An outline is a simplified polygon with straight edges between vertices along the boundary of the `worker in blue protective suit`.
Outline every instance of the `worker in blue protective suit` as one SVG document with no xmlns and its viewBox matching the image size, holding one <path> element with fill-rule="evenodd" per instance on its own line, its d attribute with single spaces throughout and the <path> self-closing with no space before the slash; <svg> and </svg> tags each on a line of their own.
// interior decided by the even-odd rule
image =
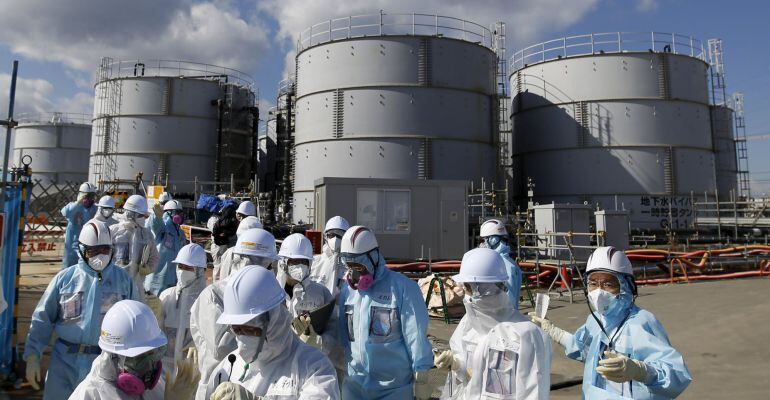
<svg viewBox="0 0 770 400">
<path fill-rule="evenodd" d="M 179 251 L 186 243 L 186 238 L 184 233 L 180 227 L 184 221 L 183 210 L 181 204 L 176 200 L 170 200 L 163 205 L 164 211 L 162 218 L 162 223 L 158 226 L 152 227 L 148 220 L 147 227 L 152 230 L 160 259 L 154 272 L 146 276 L 144 286 L 145 290 L 157 296 L 165 289 L 175 286 L 177 282 L 176 273 L 176 266 L 173 262 Z"/>
<path fill-rule="evenodd" d="M 548 320 L 531 315 L 533 322 L 540 325 L 555 341 L 565 347 L 567 356 L 585 363 L 583 382 L 583 398 L 593 400 L 626 398 L 639 399 L 672 399 L 680 395 L 687 387 L 692 379 L 681 354 L 673 348 L 663 327 L 653 314 L 635 305 L 636 287 L 630 262 L 624 253 L 612 247 L 600 247 L 589 257 L 587 269 L 587 296 L 591 313 L 584 324 L 573 334 L 563 331 Z"/>
<path fill-rule="evenodd" d="M 67 221 L 67 225 L 65 234 L 64 251 L 62 263 L 62 270 L 78 262 L 77 248 L 78 244 L 78 237 L 84 224 L 95 216 L 97 209 L 94 205 L 96 201 L 96 189 L 93 184 L 86 182 L 79 186 L 77 201 L 69 203 L 61 209 L 61 213 Z"/>
<path fill-rule="evenodd" d="M 502 222 L 495 219 L 491 219 L 482 224 L 480 230 L 480 235 L 483 241 L 482 246 L 493 249 L 501 255 L 506 265 L 506 270 L 508 274 L 508 294 L 515 309 L 519 309 L 519 304 L 522 279 L 522 271 L 510 255 L 511 250 L 508 241 L 508 235 L 507 230 Z"/>
<path fill-rule="evenodd" d="M 410 399 L 414 397 L 421 400 L 430 398 L 433 389 L 429 383 L 427 372 L 433 365 L 432 347 L 427 338 L 428 314 L 421 292 L 417 284 L 401 274 L 389 270 L 379 249 L 374 233 L 364 226 L 353 226 L 342 236 L 341 257 L 347 268 L 346 282 L 340 293 L 339 321 L 340 341 L 345 350 L 347 371 L 342 387 L 342 399 Z"/>
<path fill-rule="evenodd" d="M 146 221 L 145 227 L 151 230 L 154 234 L 162 228 L 163 222 L 164 208 L 165 204 L 172 200 L 172 196 L 167 192 L 162 192 L 152 206 L 152 209 Z"/>
<path fill-rule="evenodd" d="M 78 242 L 80 259 L 78 263 L 59 272 L 49 284 L 32 315 L 30 329 L 26 339 L 24 357 L 26 364 L 26 377 L 33 389 L 38 390 L 41 375 L 40 360 L 54 333 L 57 338 L 53 347 L 45 382 L 44 399 L 67 399 L 89 372 L 92 362 L 100 353 L 98 342 L 103 317 L 111 306 L 121 300 L 138 298 L 137 290 L 130 276 L 123 270 L 112 263 L 113 246 L 110 231 L 102 221 L 91 220 L 86 224 L 79 235 Z"/>
</svg>

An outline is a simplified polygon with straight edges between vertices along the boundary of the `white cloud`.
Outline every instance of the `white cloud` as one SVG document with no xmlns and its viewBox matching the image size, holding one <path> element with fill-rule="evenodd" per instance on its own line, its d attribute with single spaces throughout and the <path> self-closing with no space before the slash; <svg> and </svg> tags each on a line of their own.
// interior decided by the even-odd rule
<svg viewBox="0 0 770 400">
<path fill-rule="evenodd" d="M 637 0 L 637 4 L 636 7 L 637 11 L 646 12 L 654 11 L 655 10 L 659 7 L 659 3 L 658 0 Z"/>
<path fill-rule="evenodd" d="M 375 0 L 366 2 L 353 0 L 262 0 L 256 4 L 259 11 L 274 18 L 278 25 L 275 39 L 283 48 L 286 53 L 284 75 L 293 72 L 293 50 L 299 33 L 314 24 L 331 19 L 362 14 L 377 14 L 381 9 L 386 13 L 415 13 L 436 14 L 465 19 L 488 27 L 501 20 L 507 23 L 507 45 L 509 54 L 517 47 L 528 45 L 534 41 L 542 39 L 544 33 L 565 28 L 579 21 L 594 8 L 598 0 L 575 0 L 568 2 L 557 0 L 526 0 L 513 2 L 509 0 L 486 0 L 478 1 L 456 0 L 425 0 L 418 2 L 406 0 Z"/>
<path fill-rule="evenodd" d="M 54 85 L 48 81 L 43 79 L 30 79 L 17 77 L 16 95 L 14 106 L 14 115 L 17 116 L 22 113 L 34 113 L 51 111 L 53 104 L 50 99 L 54 91 Z M 11 75 L 6 73 L 0 73 L 0 118 L 6 119 L 8 108 L 8 94 L 10 89 Z"/>
<path fill-rule="evenodd" d="M 96 69 L 102 55 L 123 59 L 149 58 L 178 59 L 219 65 L 249 71 L 255 70 L 268 44 L 267 29 L 256 19 L 242 16 L 237 8 L 224 1 L 194 3 L 190 0 L 133 0 L 129 2 L 121 0 L 103 0 L 96 2 L 85 0 L 57 1 L 35 0 L 16 1 L 0 0 L 0 38 L 13 52 L 38 60 L 60 62 L 69 68 L 90 73 Z"/>
</svg>

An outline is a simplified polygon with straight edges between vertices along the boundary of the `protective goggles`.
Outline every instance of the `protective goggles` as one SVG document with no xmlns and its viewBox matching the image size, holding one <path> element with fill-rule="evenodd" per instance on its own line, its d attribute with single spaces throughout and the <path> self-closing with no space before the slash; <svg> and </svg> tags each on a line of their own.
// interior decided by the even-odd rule
<svg viewBox="0 0 770 400">
<path fill-rule="evenodd" d="M 341 238 L 344 234 L 344 232 L 342 230 L 334 229 L 326 232 L 324 236 L 328 239 L 336 238 L 334 237 Z"/>
<path fill-rule="evenodd" d="M 86 257 L 93 257 L 101 254 L 106 255 L 110 255 L 112 251 L 112 245 L 108 245 L 86 246 L 81 244 L 82 250 Z"/>
<path fill-rule="evenodd" d="M 268 312 L 261 315 L 243 325 L 231 325 L 230 328 L 233 333 L 238 336 L 250 336 L 261 337 L 263 333 L 267 326 L 269 319 Z"/>
<path fill-rule="evenodd" d="M 340 260 L 349 268 L 353 268 L 352 264 L 356 264 L 364 266 L 370 273 L 374 271 L 375 262 L 371 254 L 373 250 L 363 254 L 341 253 L 340 256 Z"/>
<path fill-rule="evenodd" d="M 470 295 L 483 296 L 487 296 L 496 295 L 507 291 L 506 285 L 502 282 L 483 283 L 471 282 L 467 282 L 462 284 L 466 293 Z"/>
<path fill-rule="evenodd" d="M 133 357 L 125 357 L 122 362 L 121 368 L 138 376 L 141 376 L 149 372 L 154 370 L 158 362 L 161 361 L 165 354 L 168 346 L 164 345 L 137 356 Z"/>
</svg>

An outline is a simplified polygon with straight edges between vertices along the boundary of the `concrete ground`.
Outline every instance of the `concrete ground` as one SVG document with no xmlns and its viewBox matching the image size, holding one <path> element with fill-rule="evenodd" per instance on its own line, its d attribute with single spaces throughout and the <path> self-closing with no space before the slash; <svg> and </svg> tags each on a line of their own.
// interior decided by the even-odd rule
<svg viewBox="0 0 770 400">
<path fill-rule="evenodd" d="M 694 381 L 680 399 L 768 399 L 770 383 L 770 346 L 766 345 L 770 333 L 770 324 L 762 317 L 770 314 L 770 278 L 754 278 L 749 279 L 642 287 L 636 303 L 655 314 L 667 330 L 673 345 L 683 354 Z M 28 330 L 31 313 L 50 279 L 60 270 L 59 262 L 22 263 L 22 268 L 18 330 L 21 351 Z M 547 317 L 563 329 L 573 331 L 584 322 L 588 312 L 584 299 L 573 304 L 553 298 Z M 582 379 L 582 364 L 566 358 L 558 344 L 553 344 L 552 384 Z M 6 384 L 0 388 L 0 399 L 39 399 L 42 392 L 34 393 L 25 381 L 18 390 Z M 445 325 L 442 320 L 434 319 L 430 322 L 429 334 L 435 337 L 440 345 L 449 339 L 456 325 Z M 551 391 L 551 399 L 575 399 L 581 396 L 580 385 Z M 435 369 L 430 380 L 439 385 L 443 384 L 443 376 Z M 525 313 L 532 309 L 521 309 Z"/>
</svg>

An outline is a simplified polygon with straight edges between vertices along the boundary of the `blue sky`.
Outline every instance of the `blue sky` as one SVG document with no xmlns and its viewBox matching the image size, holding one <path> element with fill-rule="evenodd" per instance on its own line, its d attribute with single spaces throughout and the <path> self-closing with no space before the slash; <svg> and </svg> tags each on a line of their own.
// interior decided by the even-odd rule
<svg viewBox="0 0 770 400">
<path fill-rule="evenodd" d="M 508 52 L 543 40 L 593 32 L 634 31 L 676 32 L 705 40 L 716 37 L 724 40 L 727 91 L 742 91 L 745 95 L 746 120 L 749 134 L 770 134 L 770 73 L 770 46 L 762 40 L 770 39 L 767 17 L 770 13 L 770 1 L 669 0 L 424 0 L 418 3 L 405 0 L 258 0 L 135 0 L 128 2 L 117 0 L 0 0 L 0 112 L 4 116 L 7 109 L 8 76 L 13 58 L 21 61 L 17 111 L 65 111 L 91 113 L 93 74 L 101 56 L 183 59 L 227 66 L 242 70 L 254 77 L 265 108 L 273 105 L 278 82 L 291 68 L 295 34 L 312 23 L 353 14 L 385 12 L 422 12 L 461 17 L 486 25 L 501 19 L 508 23 Z M 770 191 L 770 140 L 748 142 L 754 192 Z"/>
</svg>

